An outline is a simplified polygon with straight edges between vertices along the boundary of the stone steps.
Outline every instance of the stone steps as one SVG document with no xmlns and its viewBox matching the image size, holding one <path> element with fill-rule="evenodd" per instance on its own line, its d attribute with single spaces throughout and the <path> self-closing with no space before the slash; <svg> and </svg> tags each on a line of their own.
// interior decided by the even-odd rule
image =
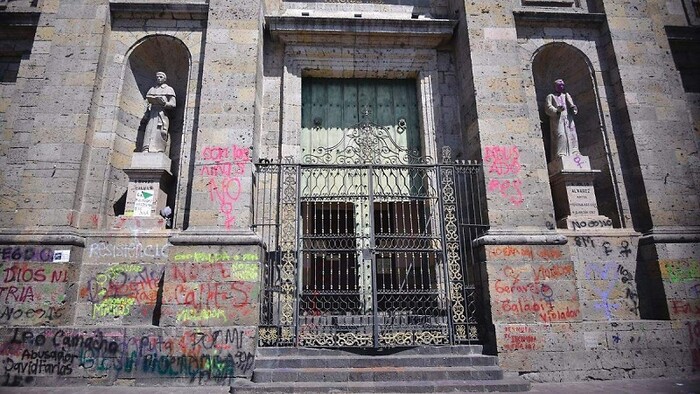
<svg viewBox="0 0 700 394">
<path fill-rule="evenodd" d="M 515 378 L 513 379 L 487 380 L 449 380 L 427 381 L 390 381 L 336 382 L 299 382 L 253 383 L 246 381 L 233 386 L 231 392 L 238 394 L 269 393 L 378 393 L 386 394 L 397 393 L 460 392 L 521 392 L 529 390 L 530 384 L 522 379 Z"/>
<path fill-rule="evenodd" d="M 309 393 L 332 392 L 379 392 L 383 393 L 430 392 L 528 391 L 530 384 L 519 378 L 504 379 L 502 370 L 498 366 L 496 357 L 483 355 L 481 346 L 467 345 L 463 346 L 428 346 L 411 348 L 375 350 L 347 349 L 283 348 L 258 348 L 252 381 L 237 381 L 232 387 L 233 393 L 281 392 L 300 392 Z"/>
<path fill-rule="evenodd" d="M 413 381 L 418 380 L 423 381 L 446 380 L 494 380 L 503 378 L 503 372 L 498 366 L 465 367 L 426 367 L 422 366 L 416 367 L 404 367 L 382 366 L 380 367 L 328 368 L 255 368 L 253 375 L 253 381 L 257 383 L 280 382 L 340 382 L 363 381 Z"/>
<path fill-rule="evenodd" d="M 339 368 L 348 367 L 352 368 L 365 367 L 379 367 L 383 366 L 396 367 L 408 367 L 418 365 L 427 367 L 450 366 L 496 366 L 498 361 L 495 357 L 476 355 L 466 357 L 459 355 L 410 355 L 376 356 L 353 355 L 336 357 L 322 356 L 315 358 L 304 358 L 284 356 L 280 357 L 257 357 L 255 361 L 256 368 L 313 368 L 320 363 L 328 368 Z"/>
</svg>

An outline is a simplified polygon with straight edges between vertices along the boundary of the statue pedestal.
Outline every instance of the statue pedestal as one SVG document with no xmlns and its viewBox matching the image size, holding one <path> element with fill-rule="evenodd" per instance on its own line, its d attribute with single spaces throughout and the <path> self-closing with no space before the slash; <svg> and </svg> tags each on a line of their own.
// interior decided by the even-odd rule
<svg viewBox="0 0 700 394">
<path fill-rule="evenodd" d="M 135 221 L 138 228 L 155 229 L 165 229 L 167 223 L 160 215 L 160 211 L 167 205 L 167 189 L 172 178 L 171 167 L 171 161 L 164 153 L 144 152 L 138 152 L 133 154 L 131 167 L 123 171 L 129 176 L 125 213 L 115 221 L 115 228 L 126 228 L 133 227 L 124 222 Z"/>
<path fill-rule="evenodd" d="M 580 155 L 558 157 L 550 163 L 548 167 L 553 196 L 558 227 L 576 230 L 586 228 L 612 228 L 612 220 L 599 214 L 593 183 L 600 170 L 591 169 L 589 157 Z"/>
</svg>

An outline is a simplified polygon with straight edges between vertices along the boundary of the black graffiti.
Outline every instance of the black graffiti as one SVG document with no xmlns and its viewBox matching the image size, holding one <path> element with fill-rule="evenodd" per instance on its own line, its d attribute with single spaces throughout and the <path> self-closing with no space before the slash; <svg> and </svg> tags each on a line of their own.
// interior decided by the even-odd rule
<svg viewBox="0 0 700 394">
<path fill-rule="evenodd" d="M 625 268 L 621 265 L 618 264 L 618 268 L 617 270 L 620 276 L 622 283 L 627 283 L 633 280 L 633 276 L 630 272 L 630 271 Z"/>
<path fill-rule="evenodd" d="M 595 247 L 595 244 L 593 239 L 589 236 L 584 236 L 586 237 L 580 236 L 579 236 L 574 237 L 574 239 L 577 247 Z"/>
<path fill-rule="evenodd" d="M 6 358 L 3 363 L 4 368 L 6 372 L 14 372 L 15 374 L 28 375 L 55 374 L 61 376 L 73 374 L 72 366 L 68 364 L 49 362 L 41 359 L 30 361 L 15 361 L 11 358 Z"/>
<path fill-rule="evenodd" d="M 53 306 L 46 308 L 18 308 L 7 306 L 0 312 L 0 320 L 4 319 L 8 321 L 11 319 L 19 319 L 23 317 L 29 319 L 43 319 L 45 318 L 50 321 L 56 319 L 61 318 L 65 309 L 64 307 L 53 307 Z"/>
<path fill-rule="evenodd" d="M 606 256 L 609 256 L 612 252 L 613 251 L 611 247 L 610 242 L 606 241 L 603 244 L 603 250 Z"/>
<path fill-rule="evenodd" d="M 143 356 L 142 371 L 146 373 L 152 373 L 164 376 L 189 376 L 192 382 L 197 379 L 220 381 L 230 379 L 237 375 L 237 372 L 244 373 L 248 372 L 253 364 L 254 355 L 249 352 L 239 351 L 234 354 L 220 355 L 211 355 L 191 356 L 183 355 L 175 356 L 159 355 L 155 354 Z"/>
<path fill-rule="evenodd" d="M 626 288 L 626 298 L 630 300 L 633 304 L 633 308 L 631 311 L 635 313 L 637 312 L 638 308 L 638 293 L 637 293 L 630 288 Z"/>
<path fill-rule="evenodd" d="M 32 247 L 5 247 L 0 250 L 0 259 L 3 261 L 29 261 L 52 262 L 54 257 L 54 251 L 50 248 L 46 248 L 40 249 Z"/>
<path fill-rule="evenodd" d="M 89 332 L 57 329 L 38 331 L 27 329 L 14 328 L 4 344 L 2 363 L 5 376 L 0 385 L 10 386 L 26 384 L 25 376 L 47 375 L 64 376 L 81 371 L 81 376 L 87 371 L 110 373 L 111 378 L 132 376 L 136 373 L 185 378 L 192 382 L 211 381 L 224 384 L 251 371 L 254 363 L 254 354 L 240 349 L 248 335 L 247 331 L 234 328 L 216 330 L 209 332 L 187 332 L 178 338 L 148 335 L 138 336 L 127 336 L 122 332 L 116 335 L 106 334 L 99 330 Z"/>
<path fill-rule="evenodd" d="M 89 336 L 78 334 L 67 335 L 63 330 L 59 330 L 53 335 L 52 342 L 56 348 L 72 348 L 93 350 L 99 352 L 103 351 L 109 354 L 116 354 L 121 348 L 121 343 L 109 338 L 104 338 L 102 331 L 96 331 L 95 335 Z"/>
<path fill-rule="evenodd" d="M 627 241 L 621 241 L 620 249 L 621 248 L 619 255 L 622 257 L 628 257 L 632 252 L 632 251 L 629 247 L 629 242 Z"/>
<path fill-rule="evenodd" d="M 197 332 L 192 334 L 194 340 L 193 347 L 198 345 L 205 349 L 209 350 L 219 345 L 225 345 L 230 344 L 237 348 L 243 347 L 244 332 L 235 329 L 217 330 L 210 332 L 212 333 Z"/>
<path fill-rule="evenodd" d="M 612 227 L 612 219 L 607 219 L 605 220 L 572 221 L 572 225 L 574 230 L 583 228 L 587 228 Z"/>
</svg>

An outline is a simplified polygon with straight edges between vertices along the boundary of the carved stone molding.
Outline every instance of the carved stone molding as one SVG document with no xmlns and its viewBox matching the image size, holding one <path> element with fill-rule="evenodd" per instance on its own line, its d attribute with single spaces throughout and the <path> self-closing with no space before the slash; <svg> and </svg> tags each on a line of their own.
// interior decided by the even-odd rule
<svg viewBox="0 0 700 394">
<path fill-rule="evenodd" d="M 363 44 L 360 46 L 401 46 L 406 45 L 411 47 L 434 48 L 450 40 L 458 21 L 445 19 L 373 19 L 351 18 L 338 18 L 303 16 L 267 16 L 265 19 L 272 36 L 288 44 L 325 45 L 342 45 Z"/>
</svg>

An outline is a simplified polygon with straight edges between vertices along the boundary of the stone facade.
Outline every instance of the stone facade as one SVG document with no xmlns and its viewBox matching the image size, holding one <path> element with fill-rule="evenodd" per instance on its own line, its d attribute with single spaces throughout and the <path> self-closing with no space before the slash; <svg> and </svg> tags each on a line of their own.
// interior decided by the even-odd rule
<svg viewBox="0 0 700 394">
<path fill-rule="evenodd" d="M 254 216 L 259 203 L 254 163 L 299 160 L 301 153 L 302 81 L 307 78 L 412 79 L 416 84 L 422 154 L 437 158 L 443 146 L 451 147 L 454 159 L 482 162 L 489 229 L 474 241 L 481 336 L 487 352 L 499 355 L 501 367 L 535 381 L 554 381 L 688 375 L 700 370 L 700 110 L 699 87 L 700 7 L 695 0 L 457 1 L 349 1 L 117 0 L 19 0 L 0 3 L 0 354 L 5 362 L 1 385 L 121 384 L 230 384 L 236 378 L 251 379 L 258 342 L 264 269 L 271 245 L 263 237 Z M 155 205 L 150 216 L 132 215 L 137 178 L 131 167 L 143 128 L 144 97 L 155 71 L 165 71 L 178 99 L 171 114 L 170 178 L 154 183 L 172 214 L 159 216 Z M 579 191 L 595 194 L 598 215 L 575 216 L 550 176 L 549 127 L 542 103 L 554 79 L 564 78 L 580 112 L 576 121 L 581 150 L 596 173 Z"/>
</svg>

